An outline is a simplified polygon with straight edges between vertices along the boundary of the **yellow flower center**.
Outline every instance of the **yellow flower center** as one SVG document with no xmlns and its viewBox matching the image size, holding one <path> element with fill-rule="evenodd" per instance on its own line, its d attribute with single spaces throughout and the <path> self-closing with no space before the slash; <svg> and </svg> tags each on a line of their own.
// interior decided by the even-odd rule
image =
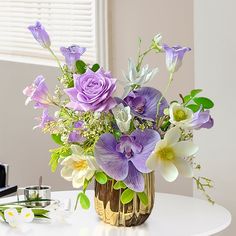
<svg viewBox="0 0 236 236">
<path fill-rule="evenodd" d="M 177 109 L 174 113 L 174 117 L 176 121 L 181 121 L 187 119 L 188 116 L 185 111 L 181 109 Z"/>
<path fill-rule="evenodd" d="M 79 160 L 81 161 L 74 162 L 73 165 L 74 169 L 79 170 L 83 170 L 88 168 L 88 164 L 86 160 Z"/>
<path fill-rule="evenodd" d="M 13 216 L 14 216 L 13 212 L 8 212 L 8 215 L 12 217 Z"/>
<path fill-rule="evenodd" d="M 157 156 L 161 158 L 163 160 L 173 160 L 175 158 L 175 154 L 172 148 L 168 147 L 164 147 L 166 148 L 163 148 L 157 151 Z"/>
<path fill-rule="evenodd" d="M 29 218 L 31 215 L 32 214 L 28 213 L 25 215 L 25 218 Z"/>
</svg>

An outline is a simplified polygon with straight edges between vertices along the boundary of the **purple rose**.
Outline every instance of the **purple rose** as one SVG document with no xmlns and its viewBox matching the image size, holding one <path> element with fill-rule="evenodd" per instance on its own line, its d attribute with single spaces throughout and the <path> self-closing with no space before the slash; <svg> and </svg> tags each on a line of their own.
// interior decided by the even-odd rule
<svg viewBox="0 0 236 236">
<path fill-rule="evenodd" d="M 37 21 L 35 25 L 33 26 L 29 26 L 28 28 L 31 32 L 33 36 L 38 42 L 41 46 L 45 48 L 49 48 L 51 44 L 50 39 L 48 34 L 44 28 L 41 24 L 41 23 Z"/>
<path fill-rule="evenodd" d="M 79 129 L 83 127 L 83 122 L 81 121 L 79 121 L 75 123 L 74 126 L 75 129 L 70 133 L 68 138 L 68 142 L 73 143 L 81 143 L 85 141 L 85 139 L 82 135 L 81 137 L 81 133 Z"/>
<path fill-rule="evenodd" d="M 166 56 L 166 64 L 167 68 L 171 74 L 177 71 L 180 67 L 182 65 L 182 61 L 185 53 L 191 50 L 191 49 L 187 47 L 183 47 L 179 46 L 170 47 L 164 43 L 163 48 L 165 50 Z"/>
<path fill-rule="evenodd" d="M 147 173 L 151 172 L 146 165 L 146 161 L 154 149 L 157 143 L 160 139 L 160 134 L 156 131 L 151 129 L 147 129 L 143 131 L 139 130 L 135 130 L 130 136 L 124 134 L 118 142 L 113 135 L 108 133 L 101 135 L 95 146 L 95 151 L 94 155 L 97 162 L 101 169 L 107 173 L 111 177 L 118 181 L 121 180 L 125 183 L 127 187 L 137 192 L 144 192 L 144 182 L 143 173 Z"/>
<path fill-rule="evenodd" d="M 70 101 L 66 106 L 74 110 L 85 111 L 96 111 L 100 112 L 107 111 L 113 108 L 117 104 L 114 98 L 111 97 L 116 88 L 116 79 L 112 78 L 110 72 L 105 72 L 102 68 L 95 72 L 89 69 L 85 73 L 81 75 L 74 74 L 74 88 L 65 89 L 65 93 L 70 97 Z"/>
<path fill-rule="evenodd" d="M 77 45 L 73 45 L 67 48 L 65 47 L 61 47 L 60 50 L 63 55 L 65 58 L 66 64 L 67 64 L 69 68 L 74 69 L 75 63 L 76 61 L 80 59 L 81 55 L 86 51 L 86 48 L 81 47 Z"/>
<path fill-rule="evenodd" d="M 48 89 L 46 85 L 44 77 L 41 75 L 37 77 L 32 85 L 28 86 L 23 90 L 23 94 L 29 97 L 26 100 L 25 105 L 27 105 L 30 101 L 34 101 L 36 102 L 34 106 L 36 108 L 47 108 L 51 103 L 51 102 Z"/>
<path fill-rule="evenodd" d="M 157 112 L 157 106 L 158 102 L 162 96 L 161 92 L 155 89 L 156 88 L 147 87 L 143 87 L 141 88 L 133 91 L 129 93 L 127 97 L 124 98 L 124 102 L 131 108 L 131 112 L 136 116 L 140 117 L 143 119 L 149 120 L 153 121 L 156 120 Z M 159 112 L 158 116 L 163 116 L 164 114 L 163 113 L 164 109 L 168 107 L 168 103 L 164 97 L 161 101 Z"/>
<path fill-rule="evenodd" d="M 41 129 L 45 128 L 46 124 L 52 121 L 54 121 L 54 120 L 50 115 L 49 117 L 48 109 L 44 109 L 42 114 L 41 118 L 35 118 L 41 122 L 36 126 L 33 127 L 33 129 L 39 128 L 43 128 Z"/>
</svg>

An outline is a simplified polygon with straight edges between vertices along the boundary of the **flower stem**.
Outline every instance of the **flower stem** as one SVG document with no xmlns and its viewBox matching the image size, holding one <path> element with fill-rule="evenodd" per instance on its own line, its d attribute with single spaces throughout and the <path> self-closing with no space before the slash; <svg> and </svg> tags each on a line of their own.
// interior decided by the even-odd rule
<svg viewBox="0 0 236 236">
<path fill-rule="evenodd" d="M 48 49 L 51 54 L 57 63 L 62 73 L 64 74 L 64 71 L 57 56 L 55 54 L 50 47 Z"/>
<path fill-rule="evenodd" d="M 140 53 L 140 49 L 139 51 L 138 60 L 136 68 L 137 72 L 139 72 L 144 58 L 150 51 L 152 51 L 153 48 L 151 46 L 150 48 L 146 50 L 146 51 L 141 54 Z"/>
<path fill-rule="evenodd" d="M 158 116 L 161 103 L 162 99 L 165 97 L 167 92 L 170 87 L 171 84 L 173 80 L 173 73 L 170 73 L 168 82 L 166 87 L 161 97 L 158 102 L 157 107 L 157 116 Z"/>
</svg>

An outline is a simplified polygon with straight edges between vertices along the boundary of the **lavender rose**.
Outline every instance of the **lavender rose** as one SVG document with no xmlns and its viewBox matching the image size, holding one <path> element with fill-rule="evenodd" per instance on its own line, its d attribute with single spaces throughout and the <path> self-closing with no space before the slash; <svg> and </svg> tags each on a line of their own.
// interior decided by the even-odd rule
<svg viewBox="0 0 236 236">
<path fill-rule="evenodd" d="M 89 69 L 84 74 L 80 75 L 74 74 L 74 88 L 65 89 L 65 93 L 70 97 L 70 101 L 66 106 L 74 110 L 85 111 L 96 111 L 100 112 L 107 111 L 115 107 L 116 103 L 115 99 L 111 97 L 116 88 L 116 79 L 112 78 L 110 72 L 106 72 L 102 69 L 97 70 L 99 71 L 94 72 Z"/>
<path fill-rule="evenodd" d="M 48 34 L 44 28 L 41 24 L 40 22 L 36 22 L 35 25 L 29 26 L 28 28 L 31 32 L 33 36 L 38 42 L 41 46 L 45 48 L 49 48 L 51 44 L 50 39 Z"/>
</svg>

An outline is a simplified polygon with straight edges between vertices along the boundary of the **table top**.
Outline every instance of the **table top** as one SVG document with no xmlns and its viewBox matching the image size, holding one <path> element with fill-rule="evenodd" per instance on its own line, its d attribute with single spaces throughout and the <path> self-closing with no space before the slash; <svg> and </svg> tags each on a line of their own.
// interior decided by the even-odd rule
<svg viewBox="0 0 236 236">
<path fill-rule="evenodd" d="M 47 221 L 43 222 L 37 220 L 31 223 L 27 224 L 27 228 L 22 232 L 17 229 L 12 228 L 4 223 L 0 223 L 0 236 L 15 236 L 19 235 L 30 236 L 39 236 L 48 235 L 52 236 L 65 235 L 94 236 L 162 236 L 203 236 L 212 235 L 223 230 L 228 227 L 231 221 L 231 215 L 226 209 L 219 205 L 212 205 L 206 201 L 190 197 L 161 193 L 157 193 L 156 196 L 155 205 L 152 213 L 148 220 L 141 226 L 127 228 L 111 226 L 100 221 L 94 209 L 93 198 L 94 192 L 91 190 L 87 192 L 91 200 L 91 206 L 89 210 L 84 210 L 79 207 L 67 223 L 51 223 Z M 70 199 L 74 202 L 77 195 L 77 191 L 52 192 L 52 198 L 63 201 L 63 200 Z M 0 199 L 0 203 L 12 201 L 13 197 L 10 198 Z"/>
</svg>

